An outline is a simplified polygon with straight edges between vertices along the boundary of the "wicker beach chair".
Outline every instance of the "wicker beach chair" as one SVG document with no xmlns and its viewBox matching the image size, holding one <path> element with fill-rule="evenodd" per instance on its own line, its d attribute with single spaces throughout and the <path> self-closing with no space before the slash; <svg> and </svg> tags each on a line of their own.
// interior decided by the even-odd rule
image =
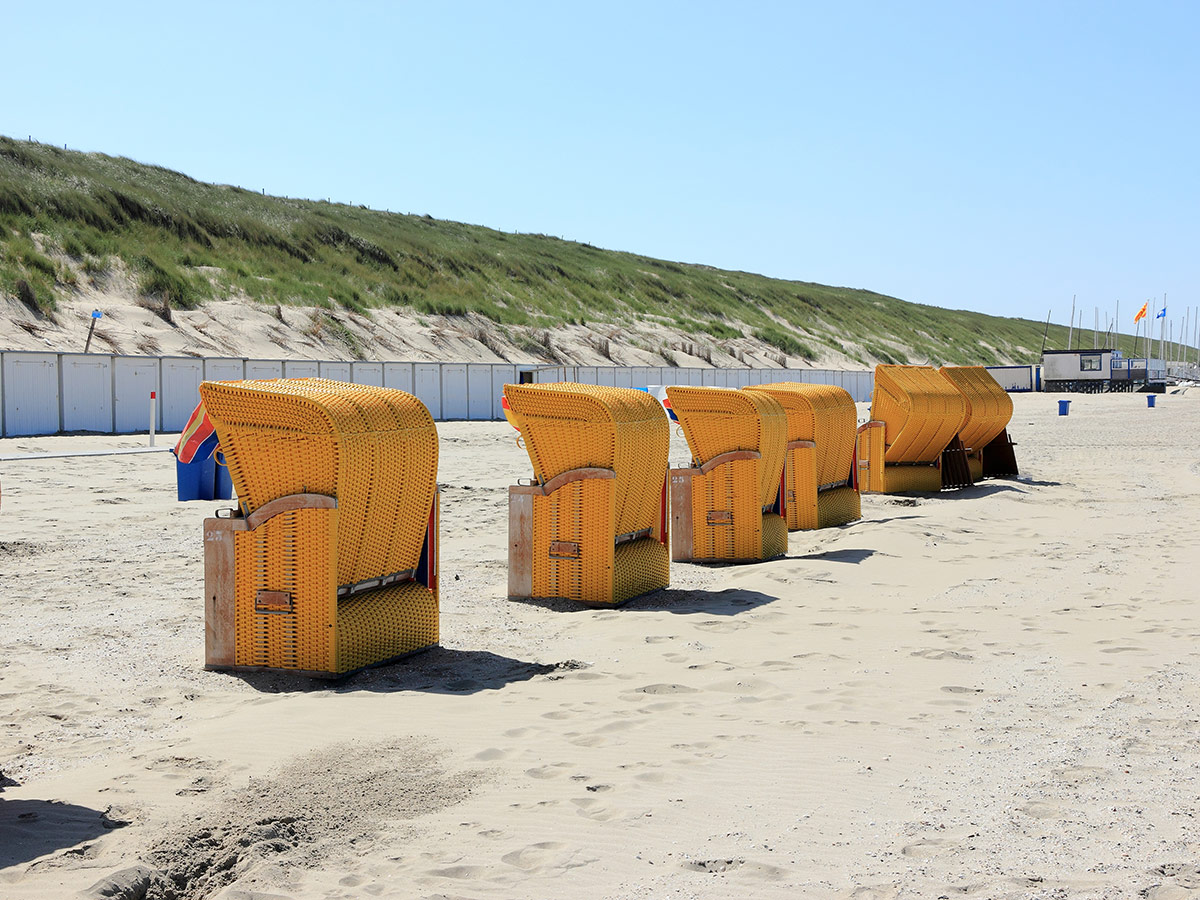
<svg viewBox="0 0 1200 900">
<path fill-rule="evenodd" d="M 670 470 L 673 560 L 732 561 L 757 561 L 781 555 L 787 550 L 786 495 L 781 489 L 788 423 L 783 407 L 771 394 L 724 388 L 668 386 L 666 390 L 694 457 L 691 468 Z"/>
<path fill-rule="evenodd" d="M 669 423 L 658 401 L 645 392 L 622 388 L 566 383 L 504 385 L 510 420 L 520 431 L 534 470 L 535 484 L 509 487 L 509 598 L 565 598 L 591 606 L 617 606 L 641 594 L 668 586 L 670 558 L 667 545 L 666 486 L 669 443 Z"/>
<path fill-rule="evenodd" d="M 864 492 L 892 493 L 910 491 L 936 492 L 942 488 L 969 485 L 971 481 L 967 461 L 960 448 L 952 446 L 966 416 L 966 400 L 962 393 L 935 369 L 929 366 L 877 365 L 875 375 L 870 420 L 858 429 L 859 485 Z"/>
<path fill-rule="evenodd" d="M 960 367 L 944 366 L 939 370 L 964 396 L 967 406 L 967 414 L 958 436 L 965 450 L 972 480 L 977 481 L 984 477 L 1018 474 L 1013 444 L 1006 430 L 1013 413 L 1013 400 L 984 366 Z"/>
<path fill-rule="evenodd" d="M 861 518 L 861 505 L 858 487 L 855 454 L 857 412 L 850 393 L 838 386 L 783 382 L 746 387 L 742 390 L 768 393 L 780 402 L 787 417 L 787 452 L 785 457 L 784 480 L 786 495 L 786 519 L 788 530 L 814 529 L 847 523 Z"/>
<path fill-rule="evenodd" d="M 200 392 L 230 469 L 240 507 L 232 517 L 205 520 L 206 667 L 218 669 L 284 669 L 320 676 L 339 676 L 435 645 L 439 639 L 438 564 L 437 433 L 430 414 L 417 398 L 400 391 L 317 379 L 282 379 L 201 383 Z"/>
</svg>

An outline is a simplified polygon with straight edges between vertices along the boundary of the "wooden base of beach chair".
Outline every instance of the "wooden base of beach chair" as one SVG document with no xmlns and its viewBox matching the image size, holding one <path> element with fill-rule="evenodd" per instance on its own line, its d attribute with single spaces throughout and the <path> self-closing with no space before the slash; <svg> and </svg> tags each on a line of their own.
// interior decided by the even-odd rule
<svg viewBox="0 0 1200 900">
<path fill-rule="evenodd" d="M 338 678 L 427 649 L 438 643 L 437 546 L 437 500 L 429 516 L 423 551 L 417 569 L 340 587 L 332 579 L 338 508 L 334 498 L 317 494 L 298 494 L 274 500 L 247 516 L 212 517 L 204 521 L 205 571 L 205 669 L 223 671 L 283 671 L 323 678 Z M 257 589 L 263 577 L 271 581 L 281 589 Z M 269 560 L 264 570 L 258 563 L 259 557 Z"/>
<path fill-rule="evenodd" d="M 1011 476 L 1017 476 L 1019 472 L 1014 450 L 1015 444 L 1011 441 L 1006 428 L 983 448 L 982 459 L 982 477 Z"/>
<path fill-rule="evenodd" d="M 509 490 L 509 599 L 567 599 L 592 607 L 615 607 L 645 593 L 668 586 L 669 577 L 664 484 L 658 524 L 638 532 L 614 536 L 616 475 L 612 469 L 589 468 L 568 471 L 542 485 L 512 485 Z"/>
<path fill-rule="evenodd" d="M 961 440 L 956 436 L 942 452 L 941 457 L 941 488 L 953 488 L 970 487 L 974 482 L 968 460 L 968 453 Z"/>
<path fill-rule="evenodd" d="M 756 562 L 782 555 L 787 551 L 787 524 L 782 515 L 762 510 L 754 481 L 757 476 L 757 461 L 762 457 L 755 451 L 734 451 L 715 458 L 701 468 L 671 469 L 669 475 L 671 502 L 671 552 L 673 561 L 716 562 Z"/>
</svg>

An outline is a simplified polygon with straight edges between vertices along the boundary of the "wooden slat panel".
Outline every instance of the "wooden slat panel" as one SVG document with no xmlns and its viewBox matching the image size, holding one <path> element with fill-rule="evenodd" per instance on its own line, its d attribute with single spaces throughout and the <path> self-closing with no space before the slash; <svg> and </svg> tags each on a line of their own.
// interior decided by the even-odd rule
<svg viewBox="0 0 1200 900">
<path fill-rule="evenodd" d="M 673 561 L 690 561 L 693 556 L 692 487 L 692 479 L 700 473 L 700 469 L 670 469 L 669 476 L 670 508 L 671 514 L 670 536 Z"/>
<path fill-rule="evenodd" d="M 509 567 L 508 594 L 510 598 L 526 598 L 532 596 L 533 569 L 533 493 L 526 490 L 520 490 L 518 486 L 511 486 L 510 490 L 509 503 Z"/>
<path fill-rule="evenodd" d="M 204 522 L 205 610 L 205 667 L 226 667 L 235 665 L 235 572 L 234 531 L 245 531 L 244 520 L 227 518 L 208 518 Z"/>
</svg>

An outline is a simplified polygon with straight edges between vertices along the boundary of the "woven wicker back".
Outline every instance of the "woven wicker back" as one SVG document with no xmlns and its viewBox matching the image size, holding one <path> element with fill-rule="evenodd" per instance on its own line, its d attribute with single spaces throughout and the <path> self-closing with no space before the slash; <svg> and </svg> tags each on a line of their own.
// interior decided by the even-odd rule
<svg viewBox="0 0 1200 900">
<path fill-rule="evenodd" d="M 785 412 L 788 424 L 787 441 L 811 441 L 815 443 L 816 473 L 818 486 L 846 480 L 850 475 L 853 464 L 857 423 L 857 411 L 850 393 L 838 386 L 782 382 L 747 387 L 743 390 L 766 392 L 779 401 Z"/>
<path fill-rule="evenodd" d="M 418 399 L 402 391 L 316 379 L 280 379 L 236 382 L 205 382 L 200 385 L 201 398 L 215 427 L 244 513 L 280 497 L 305 492 L 334 496 L 338 500 L 337 583 L 343 585 L 416 567 L 436 489 L 438 453 L 437 432 L 430 414 Z"/>
<path fill-rule="evenodd" d="M 871 419 L 886 422 L 886 447 L 884 459 L 888 463 L 934 463 L 959 431 L 966 416 L 966 401 L 962 393 L 936 370 L 929 366 L 877 365 L 875 372 Z"/>
<path fill-rule="evenodd" d="M 967 404 L 967 415 L 959 433 L 965 447 L 971 450 L 980 450 L 1005 429 L 1012 417 L 1013 405 L 1011 398 L 985 367 L 947 367 L 940 368 L 941 374 L 948 379 L 965 397 Z"/>
<path fill-rule="evenodd" d="M 621 534 L 653 526 L 660 517 L 662 490 L 667 470 L 670 432 L 668 421 L 661 405 L 646 392 L 623 388 L 567 383 L 504 385 L 504 395 L 519 426 L 538 481 L 542 483 L 573 469 L 592 467 L 612 469 L 616 474 L 616 533 Z"/>
<path fill-rule="evenodd" d="M 784 463 L 787 439 L 787 417 L 781 404 L 768 393 L 743 391 L 729 388 L 670 386 L 665 390 L 682 427 L 696 464 L 701 465 L 724 453 L 742 450 L 758 451 L 762 456 L 759 470 L 761 505 L 767 505 L 775 500 Z"/>
</svg>

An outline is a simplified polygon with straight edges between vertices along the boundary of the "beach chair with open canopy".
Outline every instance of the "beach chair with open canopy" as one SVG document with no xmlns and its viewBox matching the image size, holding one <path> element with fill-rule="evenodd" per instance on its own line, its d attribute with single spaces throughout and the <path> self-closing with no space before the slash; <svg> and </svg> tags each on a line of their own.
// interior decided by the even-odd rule
<svg viewBox="0 0 1200 900">
<path fill-rule="evenodd" d="M 670 566 L 666 504 L 669 424 L 659 402 L 646 392 L 623 388 L 567 383 L 504 385 L 508 419 L 519 429 L 534 470 L 534 484 L 509 487 L 509 598 L 565 598 L 590 606 L 617 606 L 637 596 L 667 586 Z"/>
<path fill-rule="evenodd" d="M 755 561 L 777 557 L 787 551 L 786 496 L 781 489 L 788 423 L 783 407 L 770 393 L 713 387 L 668 386 L 665 391 L 687 439 L 693 460 L 691 467 L 670 470 L 673 560 L 724 561 Z"/>
<path fill-rule="evenodd" d="M 813 529 L 844 524 L 861 518 L 861 504 L 857 481 L 855 453 L 857 413 L 852 396 L 839 386 L 782 382 L 747 387 L 743 390 L 766 392 L 781 403 L 787 418 L 787 438 L 784 475 L 786 498 L 786 519 L 788 530 Z"/>
<path fill-rule="evenodd" d="M 939 370 L 963 395 L 967 406 L 966 417 L 958 435 L 966 454 L 972 481 L 977 481 L 984 477 L 1018 474 L 1013 444 L 1006 430 L 1013 413 L 1013 400 L 984 366 L 944 367 Z"/>
<path fill-rule="evenodd" d="M 435 645 L 439 637 L 438 580 L 437 432 L 430 414 L 418 399 L 401 391 L 314 378 L 201 383 L 200 394 L 216 430 L 240 503 L 234 515 L 205 521 L 206 664 L 213 669 L 279 669 L 326 677 L 339 676 Z"/>
<path fill-rule="evenodd" d="M 858 429 L 859 484 L 863 491 L 889 493 L 912 491 L 935 492 L 944 487 L 956 487 L 972 484 L 965 456 L 952 447 L 966 417 L 966 398 L 952 383 L 931 366 L 877 365 L 875 373 L 870 420 Z"/>
</svg>

